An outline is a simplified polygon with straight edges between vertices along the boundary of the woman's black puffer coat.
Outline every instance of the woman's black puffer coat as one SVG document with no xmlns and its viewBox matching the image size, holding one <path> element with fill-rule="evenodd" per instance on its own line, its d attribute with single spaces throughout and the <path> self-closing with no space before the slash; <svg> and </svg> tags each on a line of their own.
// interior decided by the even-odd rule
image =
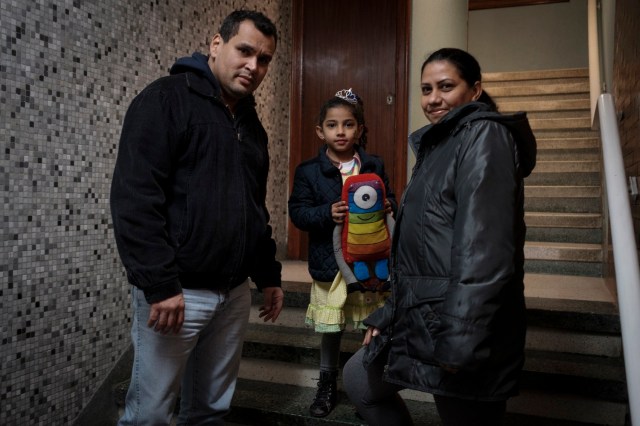
<svg viewBox="0 0 640 426">
<path fill-rule="evenodd" d="M 505 116 L 492 112 L 483 104 L 473 102 L 452 111 L 422 135 L 416 165 L 402 199 L 394 234 L 392 253 L 392 296 L 385 306 L 365 320 L 365 324 L 379 328 L 382 332 L 368 347 L 365 364 L 380 353 L 388 354 L 385 380 L 410 388 L 441 395 L 489 401 L 506 399 L 517 393 L 519 375 L 523 364 L 526 327 L 523 276 L 525 227 L 523 178 L 529 175 L 535 166 L 536 142 L 524 113 Z"/>
<path fill-rule="evenodd" d="M 335 224 L 331 216 L 331 205 L 341 199 L 342 179 L 339 169 L 330 161 L 326 154 L 327 145 L 321 147 L 317 156 L 298 165 L 295 172 L 292 192 L 288 202 L 289 214 L 293 223 L 298 229 L 308 232 L 309 238 L 308 269 L 312 278 L 318 281 L 328 282 L 333 281 L 338 271 L 338 267 L 335 257 L 333 243 L 333 231 Z M 355 149 L 361 161 L 360 173 L 374 173 L 382 179 L 385 185 L 386 197 L 391 203 L 394 213 L 397 205 L 394 194 L 390 187 L 382 159 L 375 155 L 368 154 L 356 144 Z"/>
</svg>

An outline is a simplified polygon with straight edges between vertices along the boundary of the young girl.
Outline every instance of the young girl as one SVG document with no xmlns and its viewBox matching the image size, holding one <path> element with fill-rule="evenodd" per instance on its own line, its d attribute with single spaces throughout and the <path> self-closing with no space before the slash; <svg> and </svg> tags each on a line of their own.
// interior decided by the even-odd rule
<svg viewBox="0 0 640 426">
<path fill-rule="evenodd" d="M 361 173 L 375 173 L 384 181 L 387 200 L 385 207 L 388 212 L 395 210 L 395 198 L 389 186 L 382 159 L 365 153 L 366 131 L 362 101 L 352 90 L 340 90 L 321 107 L 316 128 L 317 135 L 324 143 L 316 157 L 300 164 L 296 169 L 292 193 L 288 202 L 289 214 L 294 225 L 301 230 L 309 233 L 309 250 L 308 269 L 313 280 L 306 320 L 318 332 L 322 333 L 320 364 L 320 375 L 316 397 L 310 407 L 310 414 L 316 417 L 324 417 L 331 412 L 337 401 L 337 381 L 341 336 L 348 320 L 355 329 L 363 329 L 362 320 L 383 304 L 388 292 L 365 292 L 357 291 L 347 294 L 347 286 L 339 273 L 333 246 L 333 233 L 335 225 L 344 223 L 348 208 L 345 202 L 340 201 L 343 181 L 349 176 Z"/>
</svg>

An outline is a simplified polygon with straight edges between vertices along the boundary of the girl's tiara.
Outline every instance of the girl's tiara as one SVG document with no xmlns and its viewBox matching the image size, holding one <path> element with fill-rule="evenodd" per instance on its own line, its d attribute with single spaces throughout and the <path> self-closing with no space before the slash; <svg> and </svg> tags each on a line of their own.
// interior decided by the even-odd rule
<svg viewBox="0 0 640 426">
<path fill-rule="evenodd" d="M 337 92 L 336 92 L 335 96 L 348 102 L 355 105 L 358 104 L 358 96 L 353 92 L 351 88 L 347 89 L 344 89 Z"/>
</svg>

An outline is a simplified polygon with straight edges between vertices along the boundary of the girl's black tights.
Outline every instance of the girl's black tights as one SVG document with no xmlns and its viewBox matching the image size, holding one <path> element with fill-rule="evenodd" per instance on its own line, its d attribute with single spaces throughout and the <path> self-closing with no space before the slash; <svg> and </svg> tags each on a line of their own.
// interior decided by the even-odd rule
<svg viewBox="0 0 640 426">
<path fill-rule="evenodd" d="M 337 372 L 339 369 L 340 347 L 342 332 L 337 332 L 333 333 L 322 333 L 322 337 L 320 351 L 320 370 L 327 372 Z"/>
</svg>

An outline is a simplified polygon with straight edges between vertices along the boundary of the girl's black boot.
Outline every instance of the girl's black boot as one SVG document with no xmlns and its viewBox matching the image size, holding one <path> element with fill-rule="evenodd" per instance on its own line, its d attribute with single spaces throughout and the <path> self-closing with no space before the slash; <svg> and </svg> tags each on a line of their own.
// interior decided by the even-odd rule
<svg viewBox="0 0 640 426">
<path fill-rule="evenodd" d="M 310 414 L 315 417 L 326 417 L 334 408 L 337 401 L 337 378 L 338 372 L 320 371 L 320 378 L 318 382 L 318 387 L 316 395 L 313 402 L 310 407 Z"/>
</svg>

